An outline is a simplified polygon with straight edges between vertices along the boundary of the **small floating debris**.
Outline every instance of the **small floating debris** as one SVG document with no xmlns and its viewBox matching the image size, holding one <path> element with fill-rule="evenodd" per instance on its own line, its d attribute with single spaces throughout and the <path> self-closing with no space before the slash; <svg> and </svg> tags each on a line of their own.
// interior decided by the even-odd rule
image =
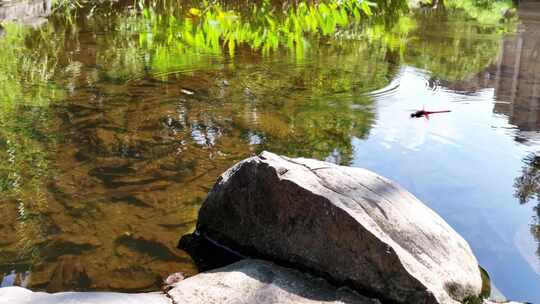
<svg viewBox="0 0 540 304">
<path fill-rule="evenodd" d="M 167 285 L 171 285 L 179 282 L 185 279 L 185 277 L 183 273 L 182 272 L 178 272 L 170 275 L 164 280 L 164 283 Z"/>
<path fill-rule="evenodd" d="M 193 95 L 196 93 L 192 91 L 187 89 L 181 89 L 181 92 L 187 95 Z"/>
</svg>

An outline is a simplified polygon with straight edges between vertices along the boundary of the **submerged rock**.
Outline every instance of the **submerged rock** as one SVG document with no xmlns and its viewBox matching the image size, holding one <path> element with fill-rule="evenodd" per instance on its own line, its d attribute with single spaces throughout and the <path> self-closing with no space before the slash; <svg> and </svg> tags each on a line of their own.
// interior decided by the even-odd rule
<svg viewBox="0 0 540 304">
<path fill-rule="evenodd" d="M 91 281 L 86 272 L 85 266 L 81 260 L 76 256 L 61 256 L 47 284 L 47 291 L 73 290 L 75 288 L 89 288 Z"/>
<path fill-rule="evenodd" d="M 326 277 L 337 283 L 349 285 L 362 293 L 374 295 L 381 299 L 402 303 L 454 303 L 480 294 L 482 282 L 478 264 L 467 242 L 450 227 L 443 219 L 408 192 L 389 180 L 364 169 L 339 166 L 329 163 L 307 159 L 291 159 L 263 151 L 261 155 L 244 160 L 228 170 L 219 178 L 200 210 L 197 229 L 202 236 L 212 241 L 249 255 L 262 257 L 286 263 Z"/>
</svg>

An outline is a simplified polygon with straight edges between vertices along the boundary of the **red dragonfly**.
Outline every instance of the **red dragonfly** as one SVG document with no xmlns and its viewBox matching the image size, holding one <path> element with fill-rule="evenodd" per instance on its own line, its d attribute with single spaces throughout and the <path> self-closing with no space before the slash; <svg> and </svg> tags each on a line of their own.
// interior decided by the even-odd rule
<svg viewBox="0 0 540 304">
<path fill-rule="evenodd" d="M 417 118 L 424 117 L 427 119 L 429 119 L 429 115 L 439 113 L 446 113 L 451 112 L 450 110 L 436 111 L 427 111 L 423 109 L 422 110 L 418 110 L 413 113 L 410 114 L 410 117 L 413 118 Z"/>
</svg>

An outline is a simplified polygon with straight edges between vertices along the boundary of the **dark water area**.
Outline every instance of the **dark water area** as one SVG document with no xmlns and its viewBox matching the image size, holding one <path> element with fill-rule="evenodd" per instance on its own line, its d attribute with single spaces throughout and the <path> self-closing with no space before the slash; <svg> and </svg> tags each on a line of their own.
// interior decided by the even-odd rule
<svg viewBox="0 0 540 304">
<path fill-rule="evenodd" d="M 310 157 L 369 169 L 397 181 L 447 220 L 471 245 L 482 266 L 489 272 L 494 285 L 504 296 L 514 300 L 540 302 L 540 24 L 540 3 L 523 1 L 513 10 L 499 3 L 479 8 L 466 1 L 447 1 L 447 8 L 407 7 L 406 1 L 382 2 L 370 17 L 362 13 L 355 17 L 352 8 L 337 14 L 322 12 L 324 19 L 306 18 L 307 13 L 286 3 L 256 4 L 239 1 L 205 10 L 190 1 L 164 1 L 153 5 L 123 1 L 78 9 L 57 10 L 42 23 L 3 20 L 0 48 L 0 275 L 1 286 L 19 285 L 46 291 L 85 290 L 147 291 L 159 289 L 162 279 L 172 272 L 197 273 L 192 257 L 176 247 L 181 236 L 193 232 L 199 208 L 216 178 L 237 161 L 265 150 L 292 156 Z M 427 110 L 452 110 L 446 114 L 433 114 L 427 119 L 410 119 L 410 113 L 423 107 Z"/>
</svg>

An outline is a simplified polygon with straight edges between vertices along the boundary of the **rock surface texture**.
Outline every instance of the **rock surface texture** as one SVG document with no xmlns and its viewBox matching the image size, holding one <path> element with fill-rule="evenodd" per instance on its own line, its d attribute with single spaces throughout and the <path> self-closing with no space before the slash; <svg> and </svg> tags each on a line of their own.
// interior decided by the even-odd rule
<svg viewBox="0 0 540 304">
<path fill-rule="evenodd" d="M 284 262 L 348 285 L 365 294 L 398 303 L 457 303 L 469 296 L 480 295 L 482 283 L 477 261 L 466 241 L 451 228 L 443 219 L 408 192 L 389 180 L 364 169 L 339 166 L 329 163 L 307 159 L 292 159 L 265 152 L 258 156 L 244 160 L 228 170 L 219 178 L 200 210 L 197 229 L 202 236 L 221 245 L 238 250 L 242 253 Z"/>
<path fill-rule="evenodd" d="M 161 293 L 150 293 L 132 294 L 105 292 L 65 292 L 57 293 L 33 292 L 27 289 L 20 287 L 5 287 L 0 289 L 0 304 L 171 304 L 171 301 Z"/>
<path fill-rule="evenodd" d="M 225 304 L 229 303 L 240 304 L 287 304 L 291 303 L 300 304 L 330 304 L 335 303 L 350 304 L 354 303 L 361 304 L 380 304 L 379 301 L 367 298 L 347 289 L 338 289 L 330 285 L 326 281 L 303 274 L 299 271 L 277 266 L 272 263 L 260 260 L 248 260 L 240 261 L 231 265 L 215 270 L 199 274 L 193 277 L 188 278 L 172 286 L 168 293 L 175 303 L 204 304 Z"/>
</svg>

